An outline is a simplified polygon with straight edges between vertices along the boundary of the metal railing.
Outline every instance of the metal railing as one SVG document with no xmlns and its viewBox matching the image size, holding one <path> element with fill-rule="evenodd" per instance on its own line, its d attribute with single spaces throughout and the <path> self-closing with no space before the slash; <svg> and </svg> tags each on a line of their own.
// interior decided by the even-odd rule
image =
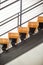
<svg viewBox="0 0 43 65">
<path fill-rule="evenodd" d="M 17 0 L 13 2 L 8 4 L 5 6 L 4 6 L 1 8 L 0 9 L 1 10 L 15 3 L 19 1 L 20 0 Z M 2 2 L 1 1 L 0 5 L 3 4 L 3 3 L 9 1 L 7 0 Z"/>
<path fill-rule="evenodd" d="M 22 15 L 29 11 L 30 11 L 35 8 L 42 4 L 42 1 L 41 0 L 28 7 L 23 10 L 22 11 Z M 4 20 L 0 22 L 0 26 L 4 25 L 5 24 L 18 17 L 18 13 L 19 14 L 21 13 L 19 12 L 15 14 Z M 26 9 L 27 11 L 25 11 Z M 11 17 L 12 19 L 10 19 Z M 29 9 L 29 8 L 30 8 L 31 9 Z M 20 16 L 21 15 L 19 15 L 19 16 Z M 12 17 L 13 17 L 14 18 L 12 18 Z M 8 20 L 8 21 L 7 22 L 7 20 Z M 27 9 L 28 9 L 28 10 L 27 10 Z"/>
<path fill-rule="evenodd" d="M 13 28 L 3 33 L 3 34 L 0 35 L 1 36 L 11 31 L 19 26 L 19 16 L 20 16 L 20 12 L 19 13 L 17 13 L 18 15 L 16 17 L 4 23 L 1 26 L 9 22 L 12 20 L 16 18 L 18 18 L 18 25 L 16 27 L 14 27 Z M 36 5 L 28 10 L 27 10 L 28 8 L 27 8 L 23 10 L 21 15 L 25 14 L 27 12 L 43 4 L 43 3 L 42 1 L 40 1 L 41 3 L 38 4 L 37 2 L 37 5 L 35 4 Z M 37 16 L 35 16 L 21 24 L 22 25 L 24 24 L 31 20 L 37 17 L 37 16 L 39 16 L 39 15 L 43 14 L 43 12 L 40 13 L 40 14 L 37 15 Z M 10 17 L 5 20 L 9 19 Z M 27 10 L 27 11 L 24 10 Z M 6 21 L 4 20 L 4 21 Z M 34 5 L 34 4 L 33 5 Z M 31 6 L 30 7 L 31 7 Z M 16 15 L 16 14 L 15 15 Z M 14 15 L 13 15 L 14 16 Z M 12 16 L 11 16 L 12 17 Z"/>
<path fill-rule="evenodd" d="M 1 4 L 2 4 L 8 1 L 9 0 L 5 0 L 1 2 L 0 3 Z"/>
<path fill-rule="evenodd" d="M 43 12 L 41 12 L 41 13 L 36 16 L 35 16 L 28 20 L 21 24 L 22 25 L 35 18 L 38 17 L 38 16 L 43 14 Z M 19 25 L 15 27 L 14 27 L 11 29 L 7 31 L 0 35 L 1 36 L 2 36 L 11 31 L 15 29 L 16 27 L 17 29 Z"/>
</svg>

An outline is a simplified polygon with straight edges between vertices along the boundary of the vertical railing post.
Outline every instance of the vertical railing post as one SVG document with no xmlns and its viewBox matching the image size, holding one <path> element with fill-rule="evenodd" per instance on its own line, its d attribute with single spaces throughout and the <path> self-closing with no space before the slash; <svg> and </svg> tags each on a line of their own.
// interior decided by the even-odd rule
<svg viewBox="0 0 43 65">
<path fill-rule="evenodd" d="M 1 8 L 1 3 L 0 5 L 0 10 Z M 1 0 L 0 0 L 0 4 L 1 2 Z"/>
<path fill-rule="evenodd" d="M 20 0 L 20 25 L 21 27 L 22 17 L 22 0 Z"/>
<path fill-rule="evenodd" d="M 19 12 L 18 14 L 18 23 L 17 24 L 19 28 Z"/>
</svg>

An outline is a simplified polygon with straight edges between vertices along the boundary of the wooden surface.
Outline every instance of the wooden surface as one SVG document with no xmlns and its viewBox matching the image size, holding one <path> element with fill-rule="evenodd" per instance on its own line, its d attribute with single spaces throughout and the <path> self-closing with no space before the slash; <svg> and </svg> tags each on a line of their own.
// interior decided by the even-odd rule
<svg viewBox="0 0 43 65">
<path fill-rule="evenodd" d="M 19 33 L 28 33 L 29 32 L 29 28 L 27 27 L 19 27 L 18 30 Z"/>
<path fill-rule="evenodd" d="M 43 16 L 39 16 L 38 18 L 38 22 L 43 22 Z"/>
<path fill-rule="evenodd" d="M 28 25 L 29 28 L 38 28 L 39 25 L 38 22 L 29 22 Z"/>
<path fill-rule="evenodd" d="M 8 33 L 9 38 L 18 38 L 19 37 L 19 33 Z"/>
<path fill-rule="evenodd" d="M 0 38 L 0 44 L 8 44 L 9 42 L 9 40 L 5 38 Z"/>
</svg>

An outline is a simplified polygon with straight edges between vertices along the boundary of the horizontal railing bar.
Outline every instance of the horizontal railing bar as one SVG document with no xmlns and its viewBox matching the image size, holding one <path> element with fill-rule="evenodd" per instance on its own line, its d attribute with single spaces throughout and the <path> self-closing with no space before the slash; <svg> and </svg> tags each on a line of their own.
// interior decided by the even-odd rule
<svg viewBox="0 0 43 65">
<path fill-rule="evenodd" d="M 43 14 L 43 12 L 41 12 L 41 13 L 33 17 L 25 22 L 20 25 L 22 25 L 35 18 L 38 17 L 38 16 Z M 9 32 L 13 30 L 19 26 L 17 26 L 4 33 L 0 35 L 0 36 L 4 35 Z"/>
<path fill-rule="evenodd" d="M 32 18 L 21 24 L 22 25 L 35 18 L 42 14 L 43 14 L 43 12 L 39 14 Z"/>
<path fill-rule="evenodd" d="M 1 4 L 2 4 L 8 1 L 9 0 L 5 0 L 1 2 L 0 3 Z"/>
<path fill-rule="evenodd" d="M 40 5 L 42 5 L 43 3 L 41 3 L 39 4 L 34 7 L 30 9 L 25 12 L 22 13 L 22 15 L 27 12 L 31 10 L 32 10 Z M 0 25 L 1 26 L 9 22 L 18 17 L 17 15 L 15 18 L 13 18 L 10 20 Z M 19 16 L 20 16 L 20 15 L 19 14 Z"/>
<path fill-rule="evenodd" d="M 27 12 L 32 10 L 40 5 L 42 5 L 43 3 L 41 3 L 32 8 L 21 14 L 23 14 Z"/>
<path fill-rule="evenodd" d="M 18 15 L 14 18 L 13 18 L 6 22 L 0 25 L 1 26 L 7 23 L 8 23 L 13 20 L 17 18 L 18 16 Z M 19 16 L 20 16 L 20 15 L 19 14 Z"/>
<path fill-rule="evenodd" d="M 19 1 L 20 0 L 17 0 L 1 8 L 0 9 L 1 10 L 15 3 Z"/>
<path fill-rule="evenodd" d="M 31 7 L 41 2 L 41 0 L 28 7 L 23 10 L 22 11 L 22 12 Z M 18 14 L 19 13 L 21 12 L 19 12 L 15 14 L 4 20 L 0 22 L 1 23 L 14 16 Z"/>
<path fill-rule="evenodd" d="M 2 23 L 7 20 L 13 17 L 14 16 L 18 15 L 18 13 L 15 14 L 4 20 L 0 22 L 1 23 Z"/>
<path fill-rule="evenodd" d="M 31 5 L 25 9 L 22 11 L 24 11 L 29 8 L 34 6 L 39 3 L 42 2 L 41 0 L 37 2 L 32 5 Z"/>
</svg>

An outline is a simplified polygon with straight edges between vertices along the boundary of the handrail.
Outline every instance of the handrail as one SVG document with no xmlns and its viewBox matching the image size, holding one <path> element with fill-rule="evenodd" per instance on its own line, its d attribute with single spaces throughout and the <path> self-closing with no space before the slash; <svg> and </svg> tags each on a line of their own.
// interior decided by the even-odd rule
<svg viewBox="0 0 43 65">
<path fill-rule="evenodd" d="M 0 4 L 4 4 L 3 3 L 8 1 L 9 0 L 5 0 L 1 2 L 0 3 Z"/>
<path fill-rule="evenodd" d="M 29 10 L 25 11 L 27 8 L 21 12 L 23 12 L 22 15 L 25 13 L 39 6 L 39 5 L 42 5 L 43 3 L 41 3 L 29 9 Z M 19 14 L 18 12 L 17 14 L 14 14 L 17 15 L 17 16 L 11 19 L 9 21 L 4 22 L 3 24 L 0 25 L 1 26 L 11 21 L 12 20 L 18 17 L 18 15 L 17 14 Z M 12 16 L 8 18 L 6 20 L 12 17 Z M 23 11 L 25 11 L 24 13 Z M 14 16 L 14 15 L 13 16 Z M 20 16 L 20 15 L 19 15 Z M 4 20 L 5 21 L 5 20 Z"/>
<path fill-rule="evenodd" d="M 38 16 L 43 14 L 43 12 L 41 12 L 41 13 L 35 16 L 28 20 L 21 24 L 22 25 L 35 18 L 38 17 Z M 0 36 L 4 35 L 9 32 L 18 27 L 17 25 L 16 27 L 15 27 L 4 33 L 0 35 Z"/>
<path fill-rule="evenodd" d="M 41 2 L 41 0 L 37 2 L 32 5 L 31 5 L 23 10 L 22 11 L 22 12 L 31 7 L 32 7 L 37 4 Z M 7 20 L 12 17 L 18 15 L 16 14 L 21 13 L 19 12 L 15 14 L 2 21 L 0 23 L 1 23 Z"/>
<path fill-rule="evenodd" d="M 41 13 L 34 17 L 28 20 L 21 24 L 22 25 L 35 18 L 38 17 L 38 16 L 43 14 L 43 12 L 41 12 Z"/>
<path fill-rule="evenodd" d="M 17 0 L 1 8 L 0 9 L 1 10 L 15 3 L 19 1 L 20 0 Z"/>
</svg>

